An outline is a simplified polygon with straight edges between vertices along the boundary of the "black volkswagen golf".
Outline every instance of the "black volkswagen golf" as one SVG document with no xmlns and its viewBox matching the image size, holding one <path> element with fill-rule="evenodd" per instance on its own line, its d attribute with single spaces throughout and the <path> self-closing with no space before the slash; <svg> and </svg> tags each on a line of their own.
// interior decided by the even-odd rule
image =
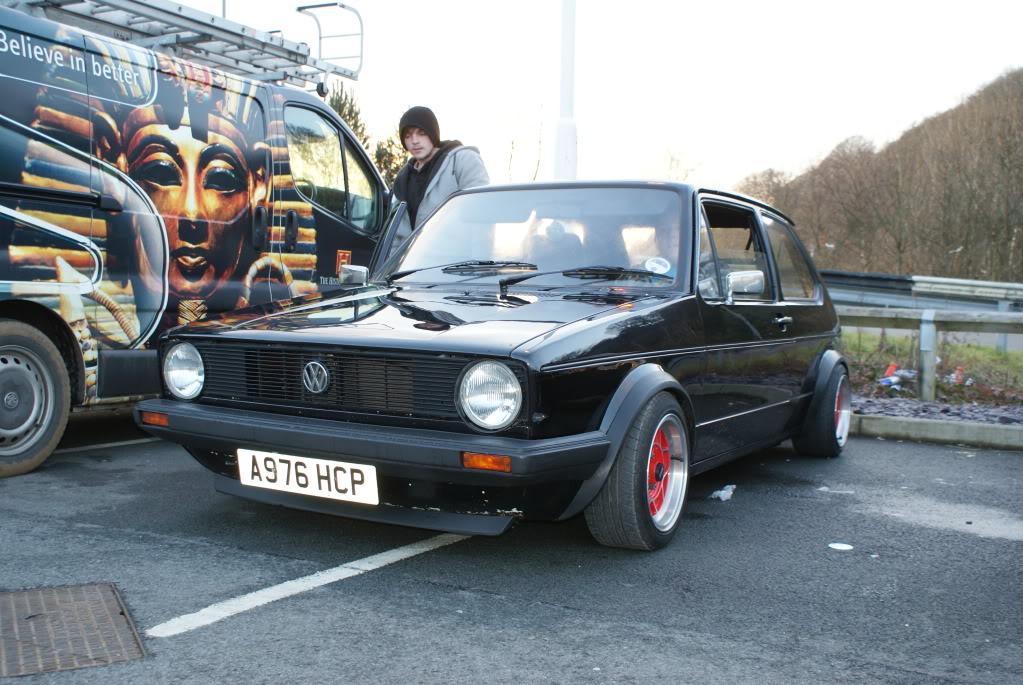
<svg viewBox="0 0 1023 685">
<path fill-rule="evenodd" d="M 164 397 L 137 404 L 136 421 L 152 434 L 181 444 L 215 476 L 218 491 L 262 502 L 369 520 L 473 534 L 501 534 L 518 518 L 563 520 L 582 513 L 596 541 L 611 546 L 648 550 L 665 546 L 679 529 L 691 477 L 731 459 L 791 439 L 798 453 L 831 458 L 842 452 L 852 417 L 847 365 L 835 348 L 840 326 L 827 292 L 786 216 L 752 199 L 682 184 L 643 182 L 575 182 L 478 188 L 453 195 L 411 236 L 398 234 L 403 205 L 380 241 L 368 275 L 346 266 L 342 278 L 356 281 L 329 293 L 241 311 L 176 329 L 161 341 Z"/>
</svg>

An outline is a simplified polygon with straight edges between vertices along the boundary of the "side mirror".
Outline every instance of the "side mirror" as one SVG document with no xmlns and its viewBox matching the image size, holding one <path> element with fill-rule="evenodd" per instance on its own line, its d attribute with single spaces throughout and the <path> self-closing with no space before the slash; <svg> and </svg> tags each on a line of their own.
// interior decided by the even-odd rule
<svg viewBox="0 0 1023 685">
<path fill-rule="evenodd" d="M 366 285 L 368 281 L 368 267 L 346 264 L 341 266 L 341 268 L 338 274 L 339 282 L 343 285 Z"/>
<path fill-rule="evenodd" d="M 748 295 L 763 295 L 765 288 L 765 277 L 763 272 L 758 270 L 752 270 L 750 271 L 743 271 L 731 272 L 726 275 L 725 283 L 726 293 L 726 302 L 731 303 L 733 299 L 733 294 L 738 293 Z"/>
</svg>

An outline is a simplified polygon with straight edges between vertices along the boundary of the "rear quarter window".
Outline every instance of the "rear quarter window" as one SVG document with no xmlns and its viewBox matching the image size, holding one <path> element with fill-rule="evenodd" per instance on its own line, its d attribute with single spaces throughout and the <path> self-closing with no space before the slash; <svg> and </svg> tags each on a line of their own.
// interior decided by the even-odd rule
<svg viewBox="0 0 1023 685">
<path fill-rule="evenodd" d="M 782 296 L 786 299 L 815 299 L 818 294 L 818 286 L 811 267 L 790 226 L 781 220 L 763 213 L 762 219 L 777 269 Z"/>
</svg>

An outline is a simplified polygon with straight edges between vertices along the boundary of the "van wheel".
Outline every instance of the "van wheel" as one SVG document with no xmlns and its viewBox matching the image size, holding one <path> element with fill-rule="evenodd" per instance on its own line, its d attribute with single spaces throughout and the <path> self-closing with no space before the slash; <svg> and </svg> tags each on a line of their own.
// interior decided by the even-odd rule
<svg viewBox="0 0 1023 685">
<path fill-rule="evenodd" d="M 607 480 L 595 499 L 585 509 L 585 518 L 591 534 L 600 543 L 608 546 L 650 551 L 666 546 L 675 535 L 686 500 L 689 476 L 689 449 L 682 411 L 676 400 L 668 393 L 662 392 L 652 398 L 635 419 L 627 434 Z"/>
<path fill-rule="evenodd" d="M 839 456 L 847 440 L 851 424 L 852 408 L 851 388 L 847 372 L 844 366 L 838 365 L 832 371 L 823 396 L 817 399 L 816 407 L 805 417 L 801 433 L 793 438 L 793 445 L 798 454 L 812 457 L 831 458 Z"/>
<path fill-rule="evenodd" d="M 26 324 L 11 320 L 0 319 L 0 420 L 0 478 L 27 473 L 42 464 L 59 442 L 67 422 L 70 404 L 70 385 L 64 361 L 54 344 L 40 331 Z"/>
</svg>

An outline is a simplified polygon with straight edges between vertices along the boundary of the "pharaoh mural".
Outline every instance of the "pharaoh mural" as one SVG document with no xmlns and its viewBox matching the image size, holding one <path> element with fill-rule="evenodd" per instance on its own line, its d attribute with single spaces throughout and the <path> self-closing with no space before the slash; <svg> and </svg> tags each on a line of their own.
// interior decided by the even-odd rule
<svg viewBox="0 0 1023 685">
<path fill-rule="evenodd" d="M 255 208 L 269 199 L 269 150 L 265 143 L 265 114 L 255 98 L 255 85 L 166 56 L 159 56 L 155 99 L 148 105 L 127 108 L 92 99 L 91 110 L 101 121 L 111 121 L 100 137 L 100 157 L 128 176 L 150 199 L 163 220 L 168 252 L 166 278 L 167 306 L 158 330 L 204 317 L 207 312 L 229 310 L 248 304 L 253 277 L 271 264 L 269 258 L 261 260 L 250 239 Z M 112 250 L 123 280 L 132 280 L 133 287 L 145 282 L 153 266 L 146 258 L 144 232 L 135 220 L 115 223 Z"/>
</svg>

